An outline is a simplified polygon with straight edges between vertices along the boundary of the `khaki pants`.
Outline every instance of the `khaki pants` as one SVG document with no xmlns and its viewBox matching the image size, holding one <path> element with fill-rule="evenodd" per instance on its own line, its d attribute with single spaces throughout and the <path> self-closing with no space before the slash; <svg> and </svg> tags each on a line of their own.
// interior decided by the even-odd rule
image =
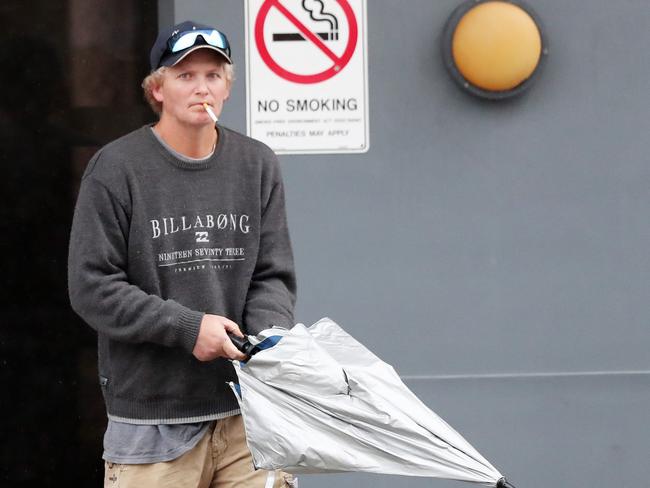
<svg viewBox="0 0 650 488">
<path fill-rule="evenodd" d="M 241 414 L 216 421 L 215 427 L 208 432 L 195 447 L 178 458 L 168 462 L 129 465 L 123 464 L 105 463 L 104 488 L 236 488 L 253 487 L 265 488 L 269 471 L 254 470 L 251 455 L 245 440 L 245 432 Z M 276 470 L 273 488 L 286 488 L 297 486 L 292 475 Z"/>
</svg>

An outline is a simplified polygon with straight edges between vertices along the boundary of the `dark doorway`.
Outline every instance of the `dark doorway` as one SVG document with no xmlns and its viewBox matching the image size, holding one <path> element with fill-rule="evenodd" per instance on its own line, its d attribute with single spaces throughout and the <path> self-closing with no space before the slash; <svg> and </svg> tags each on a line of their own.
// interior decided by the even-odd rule
<svg viewBox="0 0 650 488">
<path fill-rule="evenodd" d="M 0 334 L 0 364 L 2 419 L 1 486 L 19 487 L 78 486 L 101 486 L 103 472 L 101 443 L 106 420 L 96 373 L 96 334 L 71 311 L 68 303 L 66 277 L 68 235 L 79 179 L 90 156 L 105 143 L 154 119 L 142 97 L 140 83 L 148 71 L 148 52 L 157 32 L 157 2 L 152 0 L 86 0 L 32 1 L 6 0 L 0 3 L 1 42 L 0 57 L 0 157 L 3 204 L 0 211 L 0 286 L 4 312 Z"/>
</svg>

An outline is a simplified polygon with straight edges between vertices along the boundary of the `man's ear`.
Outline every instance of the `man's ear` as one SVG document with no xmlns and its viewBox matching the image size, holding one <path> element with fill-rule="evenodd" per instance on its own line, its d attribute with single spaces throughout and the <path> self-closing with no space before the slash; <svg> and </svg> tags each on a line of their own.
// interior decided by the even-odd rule
<svg viewBox="0 0 650 488">
<path fill-rule="evenodd" d="M 153 87 L 151 92 L 154 98 L 157 102 L 163 103 L 163 98 L 162 87 L 162 83 Z"/>
</svg>

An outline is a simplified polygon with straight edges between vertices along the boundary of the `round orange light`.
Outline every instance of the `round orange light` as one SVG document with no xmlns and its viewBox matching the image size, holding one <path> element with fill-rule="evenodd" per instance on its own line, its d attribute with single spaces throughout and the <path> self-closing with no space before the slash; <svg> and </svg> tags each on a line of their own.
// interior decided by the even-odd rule
<svg viewBox="0 0 650 488">
<path fill-rule="evenodd" d="M 540 63 L 543 47 L 542 35 L 534 18 L 525 10 L 517 4 L 505 1 L 484 1 L 468 9 L 457 22 L 451 38 L 451 54 L 455 67 L 468 82 L 482 90 L 501 92 L 511 90 L 530 78 Z"/>
</svg>

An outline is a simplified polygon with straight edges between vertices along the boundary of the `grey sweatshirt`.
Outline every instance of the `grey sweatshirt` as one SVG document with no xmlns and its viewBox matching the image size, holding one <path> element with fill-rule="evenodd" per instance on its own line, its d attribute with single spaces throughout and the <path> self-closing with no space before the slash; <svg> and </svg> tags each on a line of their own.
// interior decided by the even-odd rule
<svg viewBox="0 0 650 488">
<path fill-rule="evenodd" d="M 200 362 L 191 355 L 204 312 L 226 316 L 241 325 L 245 333 L 255 333 L 272 325 L 292 327 L 295 296 L 295 274 L 285 212 L 283 186 L 277 159 L 271 150 L 259 142 L 219 126 L 219 143 L 212 157 L 204 163 L 189 163 L 176 158 L 163 148 L 146 126 L 103 147 L 90 161 L 82 180 L 72 228 L 69 258 L 69 289 L 72 308 L 99 333 L 99 375 L 109 418 L 123 422 L 149 424 L 196 422 L 216 418 L 238 408 L 226 382 L 236 378 L 228 360 Z"/>
</svg>

